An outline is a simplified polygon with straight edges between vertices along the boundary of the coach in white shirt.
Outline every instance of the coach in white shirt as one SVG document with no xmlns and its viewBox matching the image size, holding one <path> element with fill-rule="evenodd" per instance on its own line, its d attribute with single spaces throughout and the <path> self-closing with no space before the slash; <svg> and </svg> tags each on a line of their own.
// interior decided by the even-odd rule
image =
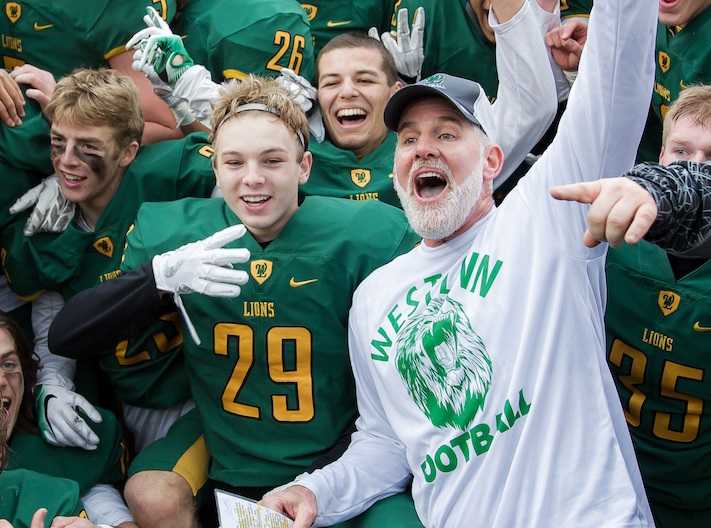
<svg viewBox="0 0 711 528">
<path fill-rule="evenodd" d="M 582 244 L 587 208 L 579 204 L 555 202 L 547 192 L 551 186 L 619 175 L 632 165 L 647 113 L 654 72 L 653 59 L 657 3 L 651 0 L 600 0 L 595 3 L 579 74 L 554 142 L 498 209 L 492 204 L 492 182 L 502 164 L 502 150 L 488 139 L 495 134 L 477 112 L 478 99 L 484 96 L 475 83 L 439 74 L 395 93 L 384 112 L 387 125 L 399 133 L 395 164 L 396 186 L 411 225 L 425 240 L 419 247 L 374 272 L 356 291 L 350 317 L 350 353 L 356 382 L 360 415 L 350 447 L 339 460 L 264 497 L 263 503 L 297 518 L 295 526 L 330 525 L 354 516 L 379 499 L 405 489 L 412 477 L 412 491 L 418 514 L 427 527 L 516 526 L 640 527 L 653 525 L 621 407 L 604 358 L 605 243 L 590 249 Z"/>
</svg>

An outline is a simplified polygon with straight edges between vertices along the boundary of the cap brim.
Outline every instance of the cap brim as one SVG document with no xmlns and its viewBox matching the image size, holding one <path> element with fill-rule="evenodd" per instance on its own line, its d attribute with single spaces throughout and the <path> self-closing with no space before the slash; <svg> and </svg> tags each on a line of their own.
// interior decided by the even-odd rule
<svg viewBox="0 0 711 528">
<path fill-rule="evenodd" d="M 478 125 L 478 121 L 458 103 L 441 90 L 437 88 L 420 84 L 414 84 L 403 87 L 393 94 L 386 105 L 384 112 L 384 121 L 388 129 L 397 132 L 402 114 L 407 107 L 423 97 L 431 96 L 435 96 L 443 98 L 449 102 L 469 121 Z"/>
</svg>

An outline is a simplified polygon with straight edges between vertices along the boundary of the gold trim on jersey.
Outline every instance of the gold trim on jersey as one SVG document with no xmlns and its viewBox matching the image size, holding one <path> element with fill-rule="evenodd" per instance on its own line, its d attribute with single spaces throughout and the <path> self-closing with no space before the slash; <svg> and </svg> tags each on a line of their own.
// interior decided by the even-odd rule
<svg viewBox="0 0 711 528">
<path fill-rule="evenodd" d="M 106 53 L 104 55 L 104 59 L 108 61 L 117 56 L 127 51 L 124 45 L 122 45 L 114 48 L 110 50 Z"/>
<path fill-rule="evenodd" d="M 354 184 L 361 188 L 366 187 L 370 183 L 371 179 L 371 171 L 368 169 L 351 169 L 351 178 Z"/>
<path fill-rule="evenodd" d="M 318 7 L 312 4 L 302 3 L 301 5 L 304 10 L 306 14 L 307 19 L 310 23 L 312 21 L 316 18 L 318 11 Z"/>
<path fill-rule="evenodd" d="M 273 265 L 272 261 L 264 259 L 258 259 L 250 262 L 250 273 L 258 284 L 261 285 L 268 280 L 272 273 Z"/>
<path fill-rule="evenodd" d="M 681 296 L 673 291 L 667 290 L 660 290 L 658 297 L 658 305 L 662 313 L 665 317 L 675 312 L 678 308 L 681 300 Z"/>
<path fill-rule="evenodd" d="M 190 486 L 194 497 L 199 491 L 207 481 L 209 461 L 210 456 L 205 443 L 204 436 L 200 436 L 185 452 L 179 459 L 173 468 L 174 472 L 180 475 L 187 481 Z"/>
<path fill-rule="evenodd" d="M 249 74 L 237 69 L 224 69 L 223 72 L 223 77 L 226 79 L 232 79 L 243 80 L 247 78 Z"/>
<path fill-rule="evenodd" d="M 15 2 L 8 2 L 5 7 L 5 13 L 11 23 L 15 24 L 22 14 L 22 7 L 19 3 Z"/>
<path fill-rule="evenodd" d="M 658 59 L 659 65 L 663 73 L 667 73 L 671 66 L 671 58 L 667 53 L 663 51 L 659 51 L 658 55 Z"/>
<path fill-rule="evenodd" d="M 96 251 L 101 254 L 109 258 L 113 257 L 114 245 L 110 237 L 106 236 L 102 236 L 94 242 L 93 246 Z"/>
</svg>

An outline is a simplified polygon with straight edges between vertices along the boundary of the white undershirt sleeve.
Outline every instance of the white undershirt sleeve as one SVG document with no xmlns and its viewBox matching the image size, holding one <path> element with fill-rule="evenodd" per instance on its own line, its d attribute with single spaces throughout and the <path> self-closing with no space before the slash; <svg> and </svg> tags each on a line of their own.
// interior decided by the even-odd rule
<svg viewBox="0 0 711 528">
<path fill-rule="evenodd" d="M 112 526 L 116 526 L 126 522 L 135 522 L 129 510 L 119 492 L 114 486 L 107 484 L 98 484 L 90 488 L 82 498 L 88 518 L 96 524 L 104 524 Z"/>
<path fill-rule="evenodd" d="M 34 350 L 40 361 L 37 384 L 44 384 L 57 385 L 70 390 L 74 389 L 73 382 L 76 364 L 75 360 L 55 355 L 50 352 L 48 345 L 47 335 L 52 322 L 57 314 L 62 308 L 64 304 L 62 296 L 56 292 L 45 292 L 32 303 L 32 324 L 34 335 Z"/>
<path fill-rule="evenodd" d="M 634 0 L 596 0 L 590 22 L 587 42 L 581 58 L 578 78 L 572 88 L 566 110 L 561 120 L 555 139 L 517 187 L 531 208 L 548 228 L 556 231 L 556 238 L 570 253 L 574 252 L 583 259 L 598 256 L 607 249 L 605 243 L 592 250 L 585 248 L 581 241 L 586 225 L 587 206 L 571 203 L 557 202 L 550 197 L 549 190 L 554 185 L 596 180 L 603 177 L 619 176 L 633 166 L 637 149 L 647 116 L 654 78 L 654 53 L 658 7 L 654 2 Z"/>
<path fill-rule="evenodd" d="M 491 138 L 504 151 L 504 168 L 494 181 L 494 188 L 500 187 L 519 165 L 548 129 L 556 114 L 558 102 L 550 55 L 544 41 L 544 33 L 550 21 L 535 0 L 524 3 L 517 14 L 505 23 L 498 23 L 492 9 L 489 14 L 489 22 L 496 36 L 496 57 L 499 85 L 495 101 L 490 107 Z"/>
</svg>

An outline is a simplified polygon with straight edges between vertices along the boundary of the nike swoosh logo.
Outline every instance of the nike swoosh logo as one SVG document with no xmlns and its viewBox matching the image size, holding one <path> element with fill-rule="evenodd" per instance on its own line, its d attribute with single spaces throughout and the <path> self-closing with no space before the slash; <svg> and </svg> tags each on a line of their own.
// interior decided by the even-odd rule
<svg viewBox="0 0 711 528">
<path fill-rule="evenodd" d="M 50 28 L 54 27 L 54 24 L 40 24 L 36 21 L 33 26 L 34 31 L 43 31 Z"/>
<path fill-rule="evenodd" d="M 289 284 L 292 288 L 296 288 L 307 285 L 312 284 L 318 281 L 318 279 L 313 279 L 301 281 L 297 281 L 294 277 L 291 277 Z"/>
<path fill-rule="evenodd" d="M 692 328 L 695 332 L 702 333 L 711 333 L 711 327 L 703 326 L 698 322 L 700 321 L 696 321 L 692 327 Z"/>
<path fill-rule="evenodd" d="M 329 28 L 333 28 L 342 26 L 350 24 L 353 20 L 338 21 L 334 21 L 331 20 L 327 21 L 327 27 Z"/>
</svg>

